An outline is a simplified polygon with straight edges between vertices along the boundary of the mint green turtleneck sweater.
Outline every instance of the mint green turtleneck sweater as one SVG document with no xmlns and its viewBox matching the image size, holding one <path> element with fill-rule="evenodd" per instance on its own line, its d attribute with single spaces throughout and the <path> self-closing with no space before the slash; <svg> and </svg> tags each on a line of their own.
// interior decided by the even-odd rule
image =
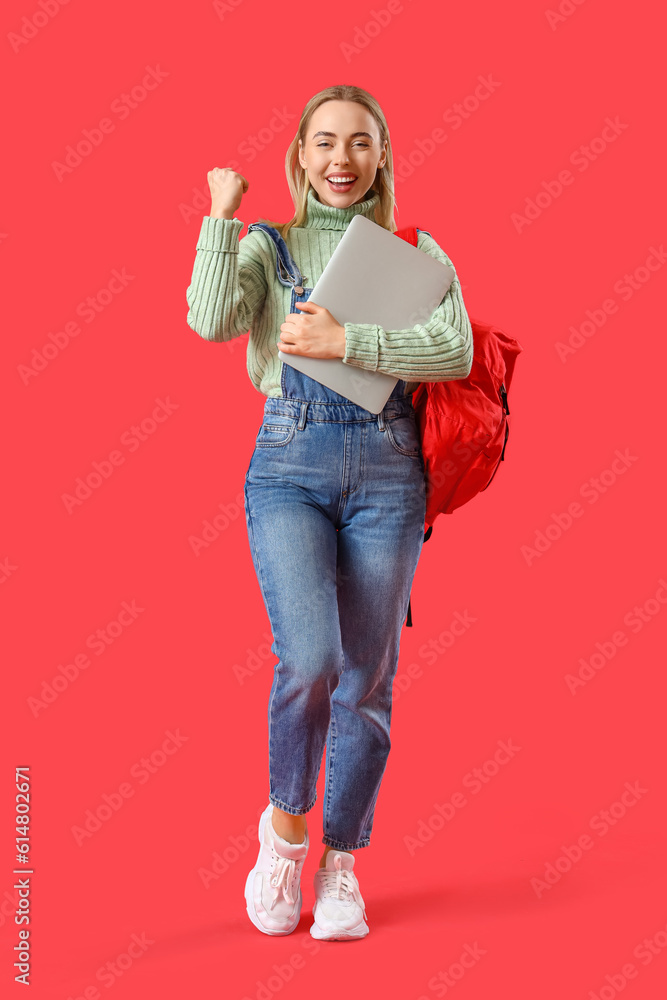
<svg viewBox="0 0 667 1000">
<path fill-rule="evenodd" d="M 260 231 L 251 231 L 239 240 L 243 224 L 239 219 L 221 219 L 205 216 L 201 224 L 191 282 L 187 290 L 187 324 L 205 340 L 226 342 L 250 331 L 247 349 L 247 370 L 253 386 L 266 396 L 281 396 L 281 361 L 277 356 L 280 327 L 290 311 L 291 288 L 280 284 L 276 274 L 276 250 L 273 241 Z M 405 330 L 389 331 L 376 325 L 345 323 L 346 350 L 344 363 L 393 375 L 406 380 L 409 393 L 422 381 L 436 382 L 468 377 L 472 364 L 473 342 L 471 326 L 462 297 L 460 282 L 456 276 L 445 296 L 428 321 Z M 321 203 L 311 186 L 307 198 L 307 219 L 303 227 L 289 229 L 286 243 L 303 276 L 307 287 L 314 287 L 353 216 L 362 214 L 374 221 L 374 210 L 379 201 L 378 194 L 344 209 Z M 432 237 L 421 231 L 417 247 L 453 268 L 453 263 Z"/>
</svg>

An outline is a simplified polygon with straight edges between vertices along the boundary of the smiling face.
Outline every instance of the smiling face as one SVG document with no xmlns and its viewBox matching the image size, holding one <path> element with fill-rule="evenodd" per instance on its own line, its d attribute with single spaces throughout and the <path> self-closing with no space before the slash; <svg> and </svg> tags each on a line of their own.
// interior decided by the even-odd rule
<svg viewBox="0 0 667 1000">
<path fill-rule="evenodd" d="M 345 208 L 364 200 L 375 179 L 377 170 L 386 162 L 386 140 L 381 145 L 378 127 L 371 112 L 361 104 L 353 101 L 329 100 L 320 105 L 311 115 L 304 144 L 299 139 L 299 162 L 307 171 L 310 183 L 322 203 L 336 207 Z M 329 179 L 337 175 L 350 181 L 342 183 Z"/>
</svg>

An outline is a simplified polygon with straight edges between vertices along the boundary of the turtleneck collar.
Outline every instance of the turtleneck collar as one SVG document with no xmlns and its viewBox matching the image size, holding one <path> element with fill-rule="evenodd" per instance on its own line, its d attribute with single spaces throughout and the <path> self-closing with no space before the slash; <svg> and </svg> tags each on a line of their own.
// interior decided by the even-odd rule
<svg viewBox="0 0 667 1000">
<path fill-rule="evenodd" d="M 379 194 L 375 193 L 370 197 L 363 201 L 344 208 L 327 205 L 321 202 L 316 196 L 314 188 L 310 187 L 307 194 L 307 217 L 303 224 L 304 228 L 327 230 L 342 230 L 346 229 L 353 217 L 362 214 L 371 220 L 375 222 L 375 209 L 379 202 Z"/>
</svg>

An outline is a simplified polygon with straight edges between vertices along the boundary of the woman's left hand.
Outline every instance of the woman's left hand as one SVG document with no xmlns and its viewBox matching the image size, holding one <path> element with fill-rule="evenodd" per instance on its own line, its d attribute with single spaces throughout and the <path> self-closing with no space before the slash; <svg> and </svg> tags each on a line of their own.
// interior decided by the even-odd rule
<svg viewBox="0 0 667 1000">
<path fill-rule="evenodd" d="M 302 312 L 288 314 L 280 328 L 281 336 L 277 344 L 278 348 L 286 353 L 322 358 L 345 358 L 345 329 L 332 315 L 327 309 L 308 300 L 295 304 Z"/>
</svg>

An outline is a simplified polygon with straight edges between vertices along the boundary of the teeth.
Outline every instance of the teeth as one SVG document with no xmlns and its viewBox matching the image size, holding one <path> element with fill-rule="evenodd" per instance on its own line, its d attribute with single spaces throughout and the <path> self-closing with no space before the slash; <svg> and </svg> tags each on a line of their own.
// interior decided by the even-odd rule
<svg viewBox="0 0 667 1000">
<path fill-rule="evenodd" d="M 346 179 L 329 177 L 328 180 L 333 183 L 344 184 L 349 183 L 355 180 L 357 178 L 351 177 Z"/>
</svg>

